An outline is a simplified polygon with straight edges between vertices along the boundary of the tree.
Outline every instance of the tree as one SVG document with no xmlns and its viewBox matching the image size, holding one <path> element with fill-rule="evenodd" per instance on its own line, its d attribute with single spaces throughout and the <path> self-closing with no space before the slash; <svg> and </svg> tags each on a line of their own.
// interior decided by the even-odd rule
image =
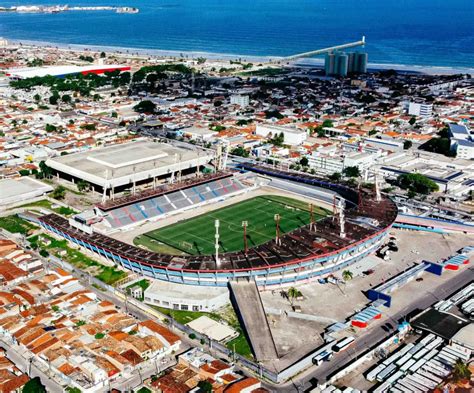
<svg viewBox="0 0 474 393">
<path fill-rule="evenodd" d="M 151 101 L 147 100 L 143 100 L 145 101 L 142 101 L 133 107 L 134 111 L 140 113 L 154 113 L 156 109 L 156 104 Z"/>
<path fill-rule="evenodd" d="M 198 387 L 199 387 L 201 391 L 208 393 L 211 393 L 213 390 L 212 384 L 208 381 L 207 380 L 203 380 L 198 383 Z"/>
<path fill-rule="evenodd" d="M 96 333 L 94 337 L 95 337 L 95 339 L 99 340 L 105 337 L 105 334 L 100 332 L 98 333 Z"/>
<path fill-rule="evenodd" d="M 196 59 L 198 64 L 203 64 L 205 63 L 207 59 L 203 57 L 199 57 Z"/>
<path fill-rule="evenodd" d="M 288 299 L 289 299 L 291 304 L 293 304 L 293 301 L 297 298 L 301 296 L 302 296 L 301 292 L 297 289 L 294 287 L 290 287 L 287 292 Z"/>
<path fill-rule="evenodd" d="M 71 103 L 72 100 L 70 95 L 66 94 L 64 94 L 61 99 L 64 103 Z"/>
<path fill-rule="evenodd" d="M 23 386 L 22 393 L 47 393 L 47 391 L 45 387 L 41 382 L 40 378 L 39 377 L 35 377 L 30 380 Z"/>
<path fill-rule="evenodd" d="M 462 380 L 470 380 L 471 376 L 471 372 L 468 365 L 461 360 L 462 359 L 457 359 L 452 372 L 452 379 L 454 382 L 458 382 Z"/>
<path fill-rule="evenodd" d="M 355 178 L 359 177 L 361 174 L 359 168 L 356 166 L 347 166 L 349 167 L 345 167 L 343 171 L 343 174 L 348 177 Z"/>
<path fill-rule="evenodd" d="M 408 140 L 406 140 L 405 139 L 404 144 L 403 146 L 405 150 L 407 150 L 411 148 L 413 144 L 412 141 Z"/>
<path fill-rule="evenodd" d="M 19 169 L 19 174 L 22 176 L 26 176 L 30 175 L 30 170 L 26 169 L 21 169 L 20 171 Z"/>
<path fill-rule="evenodd" d="M 415 118 L 414 116 L 410 118 L 409 123 L 409 124 L 413 126 L 416 122 L 416 116 Z"/>
<path fill-rule="evenodd" d="M 341 180 L 342 176 L 343 175 L 339 172 L 335 172 L 327 177 L 329 178 L 329 179 L 333 181 L 338 182 Z"/>
<path fill-rule="evenodd" d="M 74 387 L 69 386 L 65 388 L 66 392 L 71 393 L 79 393 L 83 392 L 79 389 L 80 388 Z"/>
<path fill-rule="evenodd" d="M 302 157 L 300 161 L 300 165 L 304 166 L 304 167 L 308 166 L 309 162 L 309 161 L 307 157 Z"/>
<path fill-rule="evenodd" d="M 77 188 L 79 192 L 88 191 L 90 188 L 90 183 L 82 179 L 77 182 Z"/>
<path fill-rule="evenodd" d="M 249 152 L 242 147 L 240 146 L 235 148 L 231 151 L 232 156 L 233 155 L 239 156 L 242 157 L 247 157 L 249 156 Z"/>
<path fill-rule="evenodd" d="M 53 191 L 51 194 L 51 197 L 59 200 L 64 199 L 66 193 L 66 189 L 64 186 L 60 185 L 58 185 Z"/>
<path fill-rule="evenodd" d="M 331 120 L 327 119 L 323 121 L 322 127 L 325 128 L 332 128 L 333 126 L 333 122 Z"/>
<path fill-rule="evenodd" d="M 35 94 L 33 97 L 36 102 L 39 102 L 41 100 L 41 96 L 39 94 Z"/>
<path fill-rule="evenodd" d="M 53 95 L 49 97 L 49 103 L 52 105 L 57 105 L 59 97 L 58 95 Z"/>
<path fill-rule="evenodd" d="M 39 251 L 39 253 L 42 257 L 47 258 L 49 255 L 48 251 L 47 251 L 43 249 Z"/>
<path fill-rule="evenodd" d="M 433 181 L 427 177 L 421 174 L 417 173 L 406 173 L 398 176 L 397 180 L 397 184 L 400 188 L 405 189 L 412 193 L 418 193 L 426 195 L 439 190 L 438 185 Z"/>
<path fill-rule="evenodd" d="M 342 273 L 342 277 L 344 281 L 348 281 L 352 279 L 353 278 L 353 274 L 352 272 L 348 270 L 344 270 Z"/>
<path fill-rule="evenodd" d="M 52 176 L 53 172 L 52 168 L 51 168 L 45 164 L 45 161 L 40 161 L 39 165 L 40 171 L 40 172 L 37 177 L 40 178 L 49 178 Z"/>
<path fill-rule="evenodd" d="M 102 51 L 100 54 L 100 58 L 105 58 L 106 57 L 106 53 Z"/>
<path fill-rule="evenodd" d="M 48 123 L 45 127 L 45 131 L 50 132 L 55 132 L 57 131 L 57 127 Z"/>
</svg>

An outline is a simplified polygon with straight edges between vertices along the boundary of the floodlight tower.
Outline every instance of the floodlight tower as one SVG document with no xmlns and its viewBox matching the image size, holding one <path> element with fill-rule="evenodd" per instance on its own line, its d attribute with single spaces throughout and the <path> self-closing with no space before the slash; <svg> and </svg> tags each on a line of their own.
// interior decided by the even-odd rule
<svg viewBox="0 0 474 393">
<path fill-rule="evenodd" d="M 216 263 L 218 267 L 220 265 L 219 254 L 219 227 L 220 223 L 219 220 L 215 220 L 215 253 Z"/>
<path fill-rule="evenodd" d="M 280 243 L 280 218 L 281 218 L 279 214 L 275 214 L 274 217 L 274 218 L 276 225 L 276 236 L 275 241 L 278 246 Z"/>
<path fill-rule="evenodd" d="M 314 217 L 313 204 L 311 203 L 309 204 L 310 210 L 310 229 L 311 231 L 315 231 L 316 227 Z"/>
<path fill-rule="evenodd" d="M 338 209 L 339 207 L 339 214 L 340 232 L 340 236 L 341 238 L 345 238 L 346 237 L 345 228 L 345 217 L 344 215 L 345 201 L 343 198 L 339 198 Z"/>
<path fill-rule="evenodd" d="M 248 253 L 247 233 L 247 231 L 248 221 L 242 221 L 243 232 L 244 240 L 244 251 L 246 257 Z"/>
<path fill-rule="evenodd" d="M 375 185 L 376 197 L 376 201 L 379 202 L 381 201 L 381 194 L 380 189 L 379 180 L 377 175 L 375 175 Z"/>
</svg>

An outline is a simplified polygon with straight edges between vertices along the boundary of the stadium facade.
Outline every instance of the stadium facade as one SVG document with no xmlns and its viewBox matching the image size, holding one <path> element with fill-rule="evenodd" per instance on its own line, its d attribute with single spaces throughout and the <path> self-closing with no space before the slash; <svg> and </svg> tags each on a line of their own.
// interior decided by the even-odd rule
<svg viewBox="0 0 474 393">
<path fill-rule="evenodd" d="M 248 249 L 247 254 L 243 251 L 220 254 L 218 259 L 211 255 L 183 256 L 160 254 L 130 245 L 99 233 L 89 234 L 71 225 L 69 221 L 59 216 L 52 214 L 40 217 L 38 221 L 44 228 L 121 266 L 142 275 L 169 282 L 199 286 L 217 286 L 226 287 L 230 281 L 240 279 L 254 279 L 259 287 L 287 286 L 306 282 L 329 275 L 346 268 L 373 252 L 381 246 L 397 215 L 397 207 L 389 198 L 377 196 L 373 190 L 355 190 L 343 185 L 330 183 L 309 175 L 281 171 L 267 167 L 243 164 L 241 170 L 256 172 L 262 176 L 275 177 L 331 190 L 344 199 L 347 207 L 344 211 L 344 225 L 334 216 L 318 221 L 315 229 L 310 223 L 280 237 L 279 241 L 274 240 Z"/>
</svg>

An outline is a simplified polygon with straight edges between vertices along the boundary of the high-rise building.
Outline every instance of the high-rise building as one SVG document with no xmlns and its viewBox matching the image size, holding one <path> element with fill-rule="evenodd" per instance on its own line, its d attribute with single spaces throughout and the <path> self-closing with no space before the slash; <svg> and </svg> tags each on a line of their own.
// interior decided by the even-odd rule
<svg viewBox="0 0 474 393">
<path fill-rule="evenodd" d="M 348 72 L 348 55 L 343 52 L 340 52 L 336 54 L 337 64 L 336 75 L 343 77 L 347 76 Z"/>
<path fill-rule="evenodd" d="M 347 53 L 336 51 L 337 52 L 327 53 L 325 60 L 325 69 L 326 75 L 340 76 L 344 77 L 349 74 L 360 73 L 367 73 L 367 68 L 368 54 L 365 52 L 351 52 Z"/>
<path fill-rule="evenodd" d="M 334 75 L 335 73 L 335 54 L 333 53 L 327 53 L 325 59 L 325 71 L 326 75 Z"/>
</svg>

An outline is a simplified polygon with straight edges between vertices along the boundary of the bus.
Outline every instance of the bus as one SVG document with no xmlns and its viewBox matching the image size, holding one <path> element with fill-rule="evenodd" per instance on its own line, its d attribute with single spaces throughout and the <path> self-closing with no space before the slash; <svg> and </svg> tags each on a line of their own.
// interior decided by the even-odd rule
<svg viewBox="0 0 474 393">
<path fill-rule="evenodd" d="M 319 366 L 322 362 L 327 361 L 329 361 L 333 356 L 333 352 L 329 349 L 327 350 L 325 350 L 313 357 L 312 362 L 317 366 Z"/>
<path fill-rule="evenodd" d="M 333 346 L 333 351 L 336 352 L 340 352 L 348 348 L 355 340 L 355 338 L 351 336 L 347 337 L 348 338 L 343 339 Z"/>
</svg>

